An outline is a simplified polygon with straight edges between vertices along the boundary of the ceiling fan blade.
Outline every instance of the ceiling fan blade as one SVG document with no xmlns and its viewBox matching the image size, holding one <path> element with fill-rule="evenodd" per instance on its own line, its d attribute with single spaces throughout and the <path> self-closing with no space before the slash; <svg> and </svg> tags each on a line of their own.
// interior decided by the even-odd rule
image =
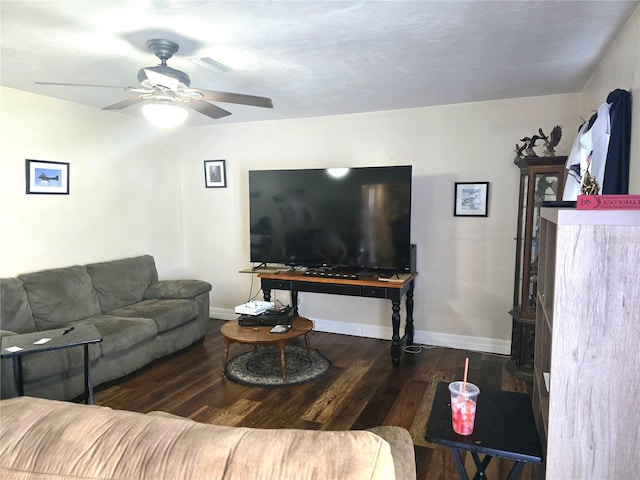
<svg viewBox="0 0 640 480">
<path fill-rule="evenodd" d="M 92 84 L 80 84 L 70 83 L 48 82 L 33 82 L 40 85 L 64 86 L 79 87 L 91 87 L 108 88 L 112 88 L 141 93 L 153 93 L 153 89 L 140 87 L 133 87 L 129 86 L 125 87 L 112 85 Z"/>
<path fill-rule="evenodd" d="M 132 87 L 126 87 L 110 85 L 92 84 L 81 84 L 69 83 L 47 82 L 40 82 L 36 81 L 35 83 L 41 85 L 65 86 L 84 87 L 93 87 L 110 88 L 114 88 L 128 90 L 132 89 Z"/>
<path fill-rule="evenodd" d="M 226 103 L 233 103 L 266 108 L 273 108 L 273 104 L 271 99 L 267 97 L 262 97 L 250 95 L 217 91 L 213 91 L 198 89 L 191 89 L 202 94 L 205 100 Z"/>
<path fill-rule="evenodd" d="M 102 108 L 101 110 L 113 110 L 122 109 L 128 107 L 148 98 L 150 96 L 146 94 L 142 94 L 117 103 Z"/>
<path fill-rule="evenodd" d="M 177 102 L 186 107 L 197 111 L 211 118 L 216 119 L 231 115 L 231 113 L 221 108 L 202 100 L 190 99 L 187 101 L 180 99 L 176 99 Z"/>
</svg>

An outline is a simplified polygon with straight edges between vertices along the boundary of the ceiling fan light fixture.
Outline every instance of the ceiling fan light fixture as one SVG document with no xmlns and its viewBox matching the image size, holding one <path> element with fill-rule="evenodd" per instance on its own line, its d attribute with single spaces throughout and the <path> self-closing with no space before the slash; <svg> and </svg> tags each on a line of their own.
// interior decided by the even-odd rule
<svg viewBox="0 0 640 480">
<path fill-rule="evenodd" d="M 154 125 L 163 128 L 173 128 L 183 124 L 186 120 L 189 112 L 184 108 L 168 102 L 156 102 L 143 105 L 141 109 L 143 114 L 148 121 Z"/>
</svg>

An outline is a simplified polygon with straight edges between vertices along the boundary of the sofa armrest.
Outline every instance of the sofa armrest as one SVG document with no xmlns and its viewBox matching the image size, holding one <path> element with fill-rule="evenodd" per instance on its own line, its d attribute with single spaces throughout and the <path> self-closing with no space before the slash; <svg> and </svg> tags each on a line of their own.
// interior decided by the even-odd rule
<svg viewBox="0 0 640 480">
<path fill-rule="evenodd" d="M 18 333 L 13 331 L 0 329 L 0 338 L 7 336 L 18 335 Z"/>
<path fill-rule="evenodd" d="M 394 462 L 394 466 L 397 480 L 415 480 L 417 474 L 415 456 L 415 452 L 412 438 L 410 434 L 406 429 L 395 426 L 377 426 L 366 430 L 377 435 L 389 443 Z"/>
<path fill-rule="evenodd" d="M 212 287 L 208 282 L 197 280 L 186 280 L 162 280 L 151 283 L 144 294 L 144 299 L 189 299 L 210 291 Z"/>
</svg>

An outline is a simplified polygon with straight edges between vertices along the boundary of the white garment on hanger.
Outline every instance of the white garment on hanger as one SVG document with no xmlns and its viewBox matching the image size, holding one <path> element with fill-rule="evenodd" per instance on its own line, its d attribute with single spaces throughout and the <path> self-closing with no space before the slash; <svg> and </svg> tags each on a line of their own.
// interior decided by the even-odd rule
<svg viewBox="0 0 640 480">
<path fill-rule="evenodd" d="M 583 152 L 580 140 L 582 135 L 588 126 L 588 122 L 585 122 L 580 128 L 578 134 L 575 139 L 570 153 L 566 163 L 567 174 L 563 194 L 563 201 L 575 201 L 580 193 L 581 189 L 582 178 L 584 174 L 583 165 L 586 165 L 586 156 Z"/>
<path fill-rule="evenodd" d="M 563 200 L 576 200 L 581 191 L 582 181 L 587 170 L 596 178 L 601 192 L 603 184 L 610 134 L 610 118 L 609 114 L 610 104 L 604 102 L 598 109 L 596 119 L 591 128 L 587 130 L 588 121 L 582 126 L 574 143 L 566 165 L 569 170 L 563 195 Z M 577 182 L 575 168 L 579 163 L 580 167 L 580 183 Z M 574 165 L 574 170 L 569 169 Z"/>
<path fill-rule="evenodd" d="M 589 153 L 586 159 L 587 163 L 586 168 L 588 168 L 592 176 L 596 177 L 601 193 L 604 180 L 604 173 L 606 164 L 609 140 L 610 138 L 610 118 L 609 114 L 610 106 L 608 103 L 603 103 L 598 109 L 597 118 L 591 128 L 581 136 L 581 140 L 582 148 Z M 591 164 L 589 169 L 589 162 Z"/>
</svg>

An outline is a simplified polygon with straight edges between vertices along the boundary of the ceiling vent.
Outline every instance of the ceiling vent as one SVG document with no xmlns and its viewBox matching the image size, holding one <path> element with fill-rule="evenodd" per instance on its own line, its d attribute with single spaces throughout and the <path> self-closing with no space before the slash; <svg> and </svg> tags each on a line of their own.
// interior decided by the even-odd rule
<svg viewBox="0 0 640 480">
<path fill-rule="evenodd" d="M 232 69 L 223 64 L 216 61 L 209 57 L 196 57 L 191 60 L 198 65 L 214 72 L 221 73 L 232 71 Z"/>
</svg>

